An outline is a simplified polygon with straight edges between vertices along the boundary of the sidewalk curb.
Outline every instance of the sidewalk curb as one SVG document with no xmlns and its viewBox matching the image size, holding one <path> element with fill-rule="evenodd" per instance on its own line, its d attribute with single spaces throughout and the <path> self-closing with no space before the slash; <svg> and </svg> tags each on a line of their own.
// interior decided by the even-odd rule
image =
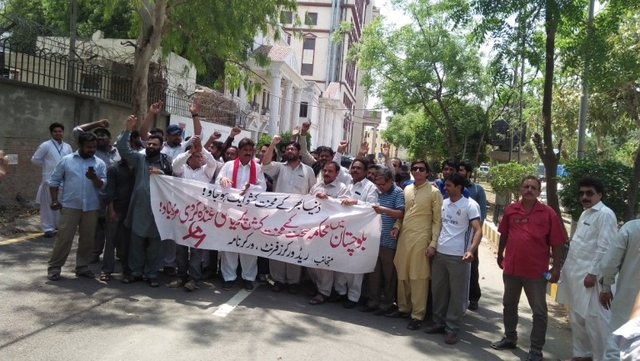
<svg viewBox="0 0 640 361">
<path fill-rule="evenodd" d="M 485 220 L 483 224 L 483 237 L 485 238 L 498 249 L 500 234 L 497 229 L 497 228 L 493 222 Z M 557 295 L 558 285 L 555 283 L 549 285 L 547 289 L 547 293 L 551 298 L 555 300 Z"/>
</svg>

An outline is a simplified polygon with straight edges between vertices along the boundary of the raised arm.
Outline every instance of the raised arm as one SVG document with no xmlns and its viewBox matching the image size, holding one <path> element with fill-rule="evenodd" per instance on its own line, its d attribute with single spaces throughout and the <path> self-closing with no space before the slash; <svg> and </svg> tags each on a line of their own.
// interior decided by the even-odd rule
<svg viewBox="0 0 640 361">
<path fill-rule="evenodd" d="M 142 141 L 147 141 L 148 139 L 150 127 L 152 121 L 158 113 L 159 113 L 163 106 L 163 102 L 164 101 L 160 100 L 150 105 L 149 110 L 147 114 L 140 125 L 139 130 L 140 136 Z"/>
<path fill-rule="evenodd" d="M 102 119 L 97 121 L 89 123 L 86 123 L 75 127 L 72 132 L 75 141 L 78 143 L 79 136 L 83 133 L 88 132 L 94 129 L 99 128 L 108 128 L 110 124 L 108 120 L 106 119 Z"/>
<path fill-rule="evenodd" d="M 263 167 L 268 165 L 272 162 L 272 158 L 273 157 L 267 156 L 273 154 L 275 148 L 277 144 L 281 143 L 281 137 L 278 135 L 274 135 L 272 139 L 266 152 L 266 156 L 264 158 L 263 156 L 262 165 Z"/>
<path fill-rule="evenodd" d="M 137 156 L 143 156 L 142 154 L 135 151 L 130 147 L 129 143 L 129 139 L 131 132 L 134 128 L 138 119 L 134 115 L 130 115 L 127 119 L 125 130 L 118 138 L 116 144 L 117 149 L 119 154 L 128 162 L 133 166 L 137 166 Z"/>
<path fill-rule="evenodd" d="M 222 145 L 221 154 L 224 155 L 227 149 L 232 145 L 234 140 L 237 135 L 241 133 L 241 129 L 240 128 L 236 126 L 231 129 L 230 134 Z"/>
<path fill-rule="evenodd" d="M 301 151 L 300 155 L 303 163 L 309 166 L 313 166 L 316 162 L 316 161 L 307 150 L 307 142 L 306 135 L 310 127 L 310 123 L 305 121 L 302 125 L 300 132 L 299 143 L 301 147 Z"/>
<path fill-rule="evenodd" d="M 208 150 L 212 143 L 219 139 L 221 137 L 221 133 L 217 131 L 213 131 L 215 132 L 211 134 L 207 140 L 203 148 Z"/>
<path fill-rule="evenodd" d="M 200 117 L 198 113 L 198 106 L 197 102 L 198 100 L 197 96 L 194 96 L 193 102 L 191 104 L 189 109 L 191 113 L 193 121 L 194 131 L 194 135 L 201 136 L 202 136 L 202 126 L 200 121 Z"/>
</svg>

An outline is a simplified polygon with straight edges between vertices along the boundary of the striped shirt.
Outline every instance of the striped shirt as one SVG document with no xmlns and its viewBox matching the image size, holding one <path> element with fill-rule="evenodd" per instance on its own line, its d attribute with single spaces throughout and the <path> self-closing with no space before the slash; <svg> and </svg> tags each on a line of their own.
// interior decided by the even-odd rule
<svg viewBox="0 0 640 361">
<path fill-rule="evenodd" d="M 381 206 L 396 210 L 405 210 L 405 202 L 403 190 L 394 183 L 393 186 L 388 192 L 378 194 L 378 202 Z M 396 220 L 396 219 L 386 214 L 381 214 L 381 219 L 382 223 L 381 232 L 380 245 L 387 248 L 396 249 L 397 247 L 397 240 L 390 238 L 390 233 Z"/>
</svg>

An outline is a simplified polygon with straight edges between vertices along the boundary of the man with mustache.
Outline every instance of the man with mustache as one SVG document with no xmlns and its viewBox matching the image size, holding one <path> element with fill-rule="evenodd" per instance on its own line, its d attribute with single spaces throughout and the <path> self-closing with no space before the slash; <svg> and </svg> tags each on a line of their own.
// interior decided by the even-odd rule
<svg viewBox="0 0 640 361">
<path fill-rule="evenodd" d="M 121 158 L 116 148 L 111 145 L 111 134 L 108 128 L 110 124 L 107 118 L 93 122 L 80 125 L 73 129 L 73 135 L 77 143 L 79 135 L 92 130 L 97 138 L 97 147 L 95 155 L 106 163 L 107 168 L 117 164 Z M 100 261 L 100 256 L 104 250 L 106 235 L 106 212 L 107 202 L 105 201 L 106 195 L 106 188 L 100 191 L 100 212 L 98 217 L 98 221 L 95 234 L 93 254 L 91 259 L 91 263 L 96 263 Z"/>
<path fill-rule="evenodd" d="M 617 231 L 617 220 L 614 212 L 602 202 L 604 186 L 599 179 L 591 177 L 585 177 L 578 182 L 579 190 L 578 195 L 584 210 L 578 221 L 576 230 L 570 242 L 570 248 L 562 270 L 558 288 L 557 301 L 569 306 L 569 319 L 572 331 L 573 343 L 573 361 L 598 361 L 602 360 L 605 344 L 610 332 L 610 312 L 600 306 L 598 298 L 602 287 L 597 281 L 599 277 L 601 261 Z"/>
<path fill-rule="evenodd" d="M 567 240 L 558 216 L 552 208 L 538 201 L 541 185 L 539 179 L 532 174 L 522 179 L 520 188 L 521 200 L 511 204 L 507 207 L 499 226 L 500 238 L 497 259 L 498 266 L 503 270 L 504 293 L 503 302 L 504 337 L 499 341 L 492 343 L 491 347 L 498 350 L 515 349 L 517 345 L 518 306 L 523 288 L 533 313 L 533 325 L 530 337 L 530 348 L 526 361 L 543 361 L 542 349 L 545 343 L 548 316 L 546 298 L 547 282 L 555 283 L 559 280 L 562 257 L 562 245 Z M 549 258 L 550 248 L 553 254 L 553 266 L 549 271 Z M 543 273 L 550 272 L 550 279 L 545 279 Z"/>
<path fill-rule="evenodd" d="M 266 185 L 263 172 L 260 165 L 254 160 L 255 148 L 255 144 L 250 138 L 243 138 L 238 145 L 238 157 L 232 161 L 227 161 L 220 171 L 216 183 L 225 188 L 240 189 L 240 195 L 244 195 L 249 190 L 260 192 L 266 190 Z M 243 286 L 245 290 L 250 291 L 254 288 L 253 284 L 257 275 L 257 256 L 241 253 L 225 251 L 220 253 L 221 261 L 221 271 L 224 281 L 223 289 L 227 291 L 232 289 L 237 277 L 237 270 L 239 261 L 242 269 Z"/>
<path fill-rule="evenodd" d="M 431 276 L 430 260 L 425 253 L 429 246 L 435 247 L 442 228 L 441 216 L 442 196 L 436 187 L 430 184 L 428 180 L 429 168 L 428 163 L 422 159 L 416 159 L 411 164 L 411 173 L 415 181 L 404 189 L 405 207 L 404 217 L 395 222 L 390 235 L 392 239 L 398 239 L 396 253 L 394 259 L 398 277 L 397 299 L 398 309 L 392 311 L 384 316 L 398 318 L 412 318 L 406 327 L 411 330 L 419 330 L 422 326 L 422 322 L 426 314 L 429 285 L 428 280 Z"/>
<path fill-rule="evenodd" d="M 56 281 L 60 279 L 61 268 L 65 263 L 71 249 L 75 233 L 79 232 L 78 248 L 76 254 L 76 276 L 94 278 L 95 276 L 88 268 L 93 242 L 93 238 L 98 217 L 98 211 L 100 206 L 99 191 L 106 185 L 106 166 L 104 162 L 95 156 L 97 144 L 96 135 L 89 133 L 85 133 L 78 136 L 79 150 L 63 157 L 56 166 L 48 181 L 50 188 L 51 202 L 50 207 L 55 210 L 60 210 L 60 218 L 59 229 L 48 266 L 47 276 L 49 280 Z M 63 189 L 59 193 L 59 187 L 64 183 Z"/>
<path fill-rule="evenodd" d="M 317 183 L 310 189 L 309 194 L 314 195 L 318 198 L 323 199 L 334 198 L 338 198 L 348 194 L 348 189 L 346 185 L 338 180 L 340 165 L 334 161 L 327 161 L 323 168 L 323 180 Z M 316 284 L 318 292 L 314 297 L 309 300 L 309 304 L 314 305 L 318 305 L 323 303 L 330 297 L 334 280 L 334 271 L 323 269 L 309 269 L 310 276 Z"/>
<path fill-rule="evenodd" d="M 352 163 L 350 167 L 350 174 L 352 178 L 352 182 L 347 186 L 348 188 L 347 198 L 342 199 L 341 203 L 346 206 L 359 205 L 375 205 L 378 201 L 378 191 L 376 185 L 366 178 L 369 162 L 364 158 L 357 158 Z M 334 287 L 337 292 L 339 301 L 344 301 L 343 306 L 346 308 L 353 308 L 358 304 L 362 290 L 362 285 L 364 278 L 364 274 L 352 274 L 340 272 L 336 272 L 335 276 Z"/>
<path fill-rule="evenodd" d="M 137 120 L 136 116 L 130 115 L 127 120 L 126 129 L 118 138 L 117 147 L 121 155 L 133 168 L 135 175 L 135 182 L 129 208 L 124 224 L 131 229 L 131 238 L 129 260 L 129 266 L 131 273 L 123 278 L 122 282 L 126 284 L 132 283 L 146 278 L 150 286 L 155 288 L 159 286 L 158 277 L 158 270 L 162 264 L 164 252 L 163 246 L 155 221 L 151 207 L 150 192 L 150 174 L 159 174 L 172 175 L 171 159 L 166 154 L 161 154 L 162 144 L 162 137 L 155 135 L 149 136 L 146 145 L 145 155 L 132 149 L 129 144 L 130 133 L 135 127 Z"/>
</svg>

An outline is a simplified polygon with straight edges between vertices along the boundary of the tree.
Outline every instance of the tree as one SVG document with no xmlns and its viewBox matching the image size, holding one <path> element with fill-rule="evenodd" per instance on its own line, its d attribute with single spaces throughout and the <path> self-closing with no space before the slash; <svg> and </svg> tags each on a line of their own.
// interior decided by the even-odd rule
<svg viewBox="0 0 640 361">
<path fill-rule="evenodd" d="M 457 118 L 452 109 L 463 104 L 467 105 L 480 104 L 484 99 L 486 80 L 485 71 L 477 51 L 477 44 L 470 43 L 467 37 L 448 20 L 449 15 L 445 7 L 423 1 L 410 1 L 401 5 L 403 9 L 412 19 L 412 24 L 406 25 L 398 29 L 392 29 L 383 23 L 384 17 L 379 17 L 365 28 L 361 39 L 354 49 L 352 55 L 358 62 L 358 67 L 363 71 L 362 84 L 380 98 L 384 106 L 397 114 L 404 114 L 420 110 L 435 126 L 437 130 L 443 134 L 448 157 L 455 158 L 459 147 L 457 125 L 462 119 Z"/>
<path fill-rule="evenodd" d="M 556 153 L 555 148 L 562 151 L 562 139 L 555 144 L 552 127 L 552 108 L 553 92 L 556 58 L 556 37 L 560 28 L 564 26 L 568 30 L 585 20 L 586 1 L 538 0 L 474 0 L 471 4 L 472 9 L 483 18 L 476 29 L 478 34 L 484 39 L 487 35 L 492 34 L 498 51 L 508 49 L 514 44 L 520 43 L 524 39 L 530 39 L 524 50 L 526 54 L 528 49 L 535 51 L 528 51 L 527 61 L 535 67 L 542 64 L 535 52 L 543 39 L 544 59 L 541 67 L 544 76 L 542 102 L 542 135 L 536 131 L 533 136 L 534 147 L 545 166 L 547 185 L 547 202 L 556 212 L 561 219 L 561 213 L 558 200 L 556 172 L 560 152 Z M 544 34 L 540 33 L 539 28 L 540 24 L 544 30 Z M 512 19 L 515 19 L 516 27 L 512 26 Z M 513 53 L 506 52 L 505 56 L 510 57 Z"/>
<path fill-rule="evenodd" d="M 630 207 L 627 203 L 627 193 L 633 173 L 633 169 L 624 163 L 608 160 L 599 162 L 594 159 L 584 158 L 586 159 L 573 159 L 566 163 L 566 168 L 568 176 L 563 180 L 563 188 L 560 192 L 562 203 L 568 210 L 574 221 L 577 221 L 584 209 L 577 195 L 579 189 L 578 184 L 579 180 L 586 176 L 597 177 L 603 182 L 605 191 L 604 190 L 602 201 L 613 210 L 617 217 L 619 222 L 625 221 L 625 217 L 626 209 Z M 631 205 L 631 209 L 638 210 L 638 203 Z"/>
<path fill-rule="evenodd" d="M 214 0 L 139 0 L 135 1 L 117 0 L 77 0 L 79 7 L 78 29 L 85 37 L 104 26 L 108 35 L 122 36 L 125 31 L 138 37 L 134 47 L 132 94 L 132 111 L 141 120 L 146 113 L 150 63 L 153 57 L 161 47 L 164 54 L 175 52 L 194 63 L 199 73 L 207 72 L 207 66 L 219 66 L 224 63 L 224 75 L 233 73 L 236 87 L 242 81 L 247 82 L 248 74 L 238 70 L 249 57 L 254 57 L 261 66 L 268 62 L 266 55 L 252 53 L 254 38 L 258 33 L 278 35 L 281 12 L 294 10 L 297 3 L 293 0 L 236 0 L 232 1 Z M 47 20 L 51 26 L 62 31 L 69 30 L 68 0 L 19 0 L 11 0 L 9 9 L 21 13 L 27 12 L 41 21 Z M 109 33 L 113 29 L 123 30 Z"/>
</svg>

